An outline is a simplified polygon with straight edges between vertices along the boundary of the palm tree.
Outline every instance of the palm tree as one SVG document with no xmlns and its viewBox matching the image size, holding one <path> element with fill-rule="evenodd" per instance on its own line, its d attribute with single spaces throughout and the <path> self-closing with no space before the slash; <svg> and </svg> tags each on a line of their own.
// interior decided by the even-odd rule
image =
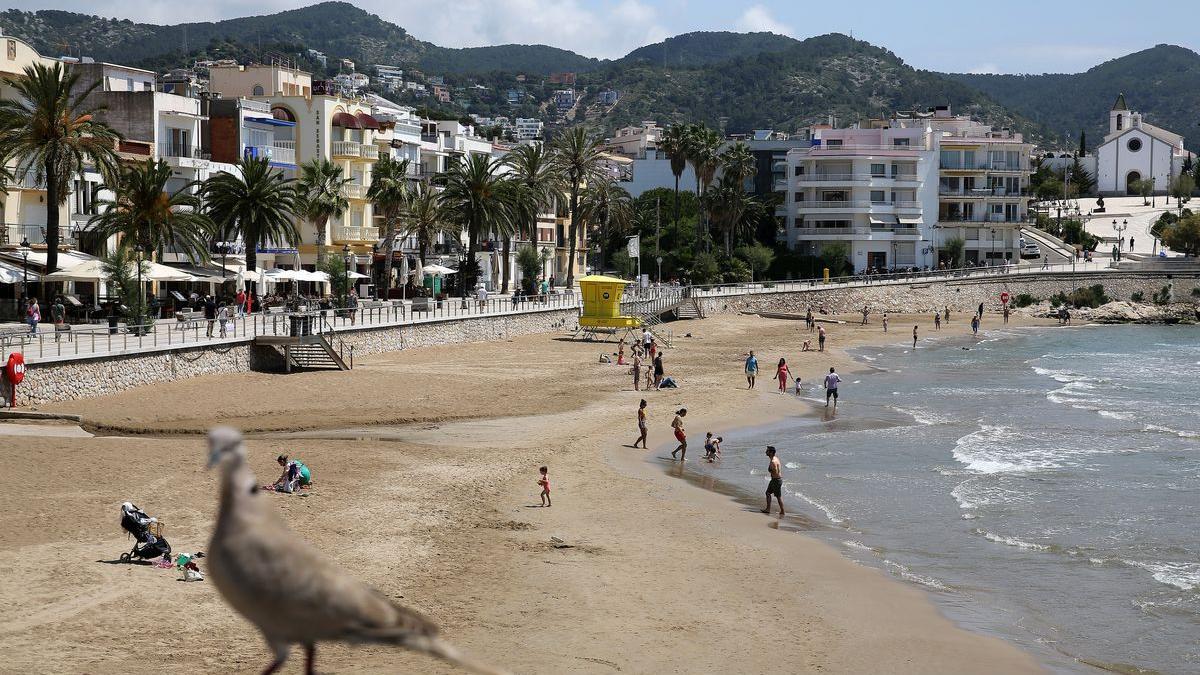
<svg viewBox="0 0 1200 675">
<path fill-rule="evenodd" d="M 460 269 L 458 280 L 464 289 L 474 287 L 477 268 L 476 255 L 480 238 L 489 232 L 504 235 L 511 233 L 515 219 L 513 204 L 513 185 L 500 175 L 501 160 L 478 154 L 472 154 L 468 158 L 457 161 L 441 178 L 445 185 L 439 197 L 451 220 L 459 224 L 468 235 L 468 243 L 465 269 Z"/>
<path fill-rule="evenodd" d="M 589 134 L 583 127 L 576 127 L 558 137 L 554 144 L 554 162 L 569 189 L 569 208 L 572 221 L 569 237 L 569 249 L 567 287 L 573 287 L 575 255 L 578 241 L 578 235 L 582 230 L 582 220 L 579 213 L 580 190 L 590 181 L 601 178 L 604 157 L 603 140 L 601 136 Z"/>
<path fill-rule="evenodd" d="M 752 195 L 744 190 L 742 182 L 733 174 L 726 173 L 716 184 L 705 192 L 706 209 L 710 213 L 712 221 L 722 233 L 725 253 L 728 257 L 732 254 L 734 235 L 751 233 L 755 223 L 759 220 L 765 211 L 763 204 Z"/>
<path fill-rule="evenodd" d="M 707 128 L 702 125 L 692 125 L 689 134 L 689 160 L 696 175 L 696 193 L 700 203 L 700 226 L 697 239 L 697 250 L 702 245 L 706 245 L 708 234 L 707 228 L 708 218 L 703 198 L 704 192 L 712 182 L 720 162 L 720 150 L 723 140 L 719 132 Z"/>
<path fill-rule="evenodd" d="M 600 260 L 597 266 L 603 270 L 603 246 L 608 237 L 627 231 L 633 223 L 634 211 L 632 198 L 626 190 L 611 180 L 599 180 L 591 182 L 584 191 L 579 205 L 580 215 L 584 222 L 600 230 L 599 240 Z"/>
<path fill-rule="evenodd" d="M 393 255 L 398 221 L 406 209 L 409 197 L 409 179 L 408 174 L 410 163 L 408 159 L 395 159 L 385 156 L 373 166 L 371 184 L 366 197 L 373 202 L 376 214 L 382 216 L 384 225 L 383 250 L 384 259 L 381 285 L 383 298 L 387 298 L 387 292 L 392 286 Z"/>
<path fill-rule="evenodd" d="M 127 248 L 136 244 L 149 254 L 172 248 L 194 263 L 208 260 L 208 245 L 212 231 L 212 221 L 202 210 L 202 202 L 194 192 L 200 182 L 192 181 L 169 195 L 166 186 L 172 175 L 172 169 L 165 161 L 148 159 L 143 163 L 121 167 L 114 185 L 105 186 L 114 194 L 112 199 L 101 200 L 98 205 L 99 212 L 89 220 L 97 232 L 106 238 L 121 234 L 121 245 Z"/>
<path fill-rule="evenodd" d="M 719 158 L 723 175 L 731 175 L 740 186 L 746 179 L 754 176 L 757 172 L 756 160 L 749 148 L 744 142 L 738 141 L 719 154 Z"/>
<path fill-rule="evenodd" d="M 519 146 L 506 156 L 505 162 L 511 170 L 511 178 L 520 187 L 516 203 L 517 217 L 515 233 L 518 238 L 526 235 L 532 242 L 536 237 L 537 217 L 551 208 L 563 191 L 562 179 L 553 160 L 553 155 L 544 144 Z M 505 237 L 503 254 L 505 263 L 501 292 L 507 292 L 509 281 L 509 257 L 512 237 Z"/>
<path fill-rule="evenodd" d="M 32 173 L 47 192 L 46 209 L 47 272 L 56 271 L 59 241 L 59 209 L 66 200 L 71 176 L 81 172 L 87 164 L 94 165 L 103 175 L 111 175 L 117 162 L 116 143 L 121 135 L 96 118 L 103 106 L 90 106 L 86 100 L 100 85 L 100 80 L 71 94 L 78 86 L 79 74 L 68 72 L 60 62 L 49 66 L 37 63 L 26 67 L 22 76 L 5 78 L 16 94 L 0 102 L 0 156 L 17 160 L 17 175 L 22 179 Z"/>
<path fill-rule="evenodd" d="M 667 128 L 663 133 L 656 147 L 669 159 L 671 170 L 675 180 L 674 193 L 674 223 L 678 226 L 680 203 L 679 183 L 688 161 L 688 126 L 681 124 L 674 124 Z"/>
<path fill-rule="evenodd" d="M 410 192 L 405 211 L 406 221 L 406 233 L 417 237 L 418 244 L 418 253 L 421 265 L 425 265 L 427 251 L 440 233 L 453 234 L 455 230 L 446 212 L 442 207 L 440 194 L 428 182 L 422 181 Z"/>
<path fill-rule="evenodd" d="M 301 165 L 301 175 L 297 188 L 297 211 L 316 226 L 317 265 L 323 262 L 325 254 L 326 227 L 330 219 L 339 219 L 349 208 L 349 203 L 343 191 L 344 186 L 352 181 L 343 177 L 343 167 L 324 158 L 317 157 Z"/>
<path fill-rule="evenodd" d="M 240 236 L 245 246 L 247 270 L 257 270 L 257 249 L 260 244 L 270 241 L 296 245 L 301 238 L 295 222 L 298 200 L 293 181 L 285 177 L 282 172 L 271 168 L 265 158 L 252 158 L 237 162 L 238 174 L 219 172 L 204 183 L 201 193 L 208 214 L 214 222 L 216 233 L 224 239 L 229 240 Z"/>
</svg>

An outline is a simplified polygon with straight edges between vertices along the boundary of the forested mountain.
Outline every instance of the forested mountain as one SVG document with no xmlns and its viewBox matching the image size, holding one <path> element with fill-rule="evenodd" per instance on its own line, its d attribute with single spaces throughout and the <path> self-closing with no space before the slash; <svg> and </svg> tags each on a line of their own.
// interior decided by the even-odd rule
<svg viewBox="0 0 1200 675">
<path fill-rule="evenodd" d="M 782 51 L 799 43 L 793 38 L 766 32 L 743 33 L 723 32 L 693 32 L 669 38 L 661 42 L 637 48 L 618 61 L 618 65 L 644 64 L 668 67 L 693 67 L 717 63 L 761 53 Z"/>
<path fill-rule="evenodd" d="M 1107 131 L 1107 114 L 1118 94 L 1123 92 L 1130 107 L 1144 113 L 1146 121 L 1186 136 L 1200 136 L 1196 126 L 1200 119 L 1200 54 L 1182 47 L 1163 44 L 1112 60 L 1078 74 L 999 75 L 949 74 L 951 78 L 981 90 L 1003 105 L 1043 125 L 1054 133 L 1067 137 L 1066 146 L 1071 147 L 1070 139 L 1077 139 L 1080 130 L 1086 131 L 1089 144 L 1094 147 Z"/>
</svg>

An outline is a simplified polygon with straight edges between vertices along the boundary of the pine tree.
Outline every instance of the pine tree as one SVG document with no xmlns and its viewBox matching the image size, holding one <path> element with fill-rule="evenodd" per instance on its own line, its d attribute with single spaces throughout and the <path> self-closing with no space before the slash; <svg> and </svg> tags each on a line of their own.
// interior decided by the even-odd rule
<svg viewBox="0 0 1200 675">
<path fill-rule="evenodd" d="M 1087 152 L 1086 147 L 1086 132 L 1081 130 L 1079 144 L 1078 157 L 1082 157 L 1086 156 Z"/>
</svg>

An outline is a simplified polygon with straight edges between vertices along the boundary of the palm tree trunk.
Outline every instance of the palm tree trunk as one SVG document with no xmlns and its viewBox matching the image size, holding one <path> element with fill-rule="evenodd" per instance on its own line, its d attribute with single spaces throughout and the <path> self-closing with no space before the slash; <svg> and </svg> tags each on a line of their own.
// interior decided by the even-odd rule
<svg viewBox="0 0 1200 675">
<path fill-rule="evenodd" d="M 257 241 L 245 241 L 245 247 L 246 269 L 250 271 L 257 271 Z"/>
<path fill-rule="evenodd" d="M 325 254 L 326 229 L 328 218 L 320 218 L 315 221 L 316 229 L 316 237 L 315 241 L 316 247 L 316 260 L 318 268 L 323 264 Z"/>
<path fill-rule="evenodd" d="M 507 235 L 504 239 L 502 253 L 503 262 L 502 277 L 502 283 L 500 293 L 508 293 L 510 277 L 510 258 L 512 237 Z"/>
<path fill-rule="evenodd" d="M 696 226 L 696 254 L 701 253 L 704 242 L 705 235 L 703 226 L 705 210 L 703 202 L 701 198 L 701 184 L 698 168 L 694 168 L 696 175 L 695 183 L 696 187 L 695 193 L 697 198 L 698 212 L 698 220 Z"/>
<path fill-rule="evenodd" d="M 727 229 L 723 232 L 724 236 L 724 244 L 725 252 L 727 257 L 731 257 L 732 253 L 732 231 L 729 229 Z"/>
<path fill-rule="evenodd" d="M 46 162 L 47 171 L 45 183 L 47 196 L 46 201 L 47 205 L 46 230 L 47 257 L 46 274 L 57 271 L 58 246 L 60 242 L 59 219 L 59 193 L 60 189 L 57 171 L 57 159 L 47 155 Z M 39 287 L 39 293 L 45 290 Z"/>
<path fill-rule="evenodd" d="M 674 200 L 674 217 L 673 221 L 676 227 L 678 227 L 680 212 L 680 175 L 675 175 Z"/>
<path fill-rule="evenodd" d="M 388 299 L 388 291 L 392 286 L 392 276 L 396 230 L 394 218 L 385 218 L 385 224 L 386 230 L 383 249 L 384 253 L 382 284 L 382 298 Z"/>
<path fill-rule="evenodd" d="M 577 216 L 579 196 L 579 181 L 573 181 L 571 190 L 570 201 L 570 211 L 572 220 L 569 235 L 569 255 L 567 263 L 567 280 L 566 287 L 569 289 L 573 288 L 574 274 L 574 266 L 577 243 L 578 241 L 577 236 L 579 225 Z"/>
</svg>

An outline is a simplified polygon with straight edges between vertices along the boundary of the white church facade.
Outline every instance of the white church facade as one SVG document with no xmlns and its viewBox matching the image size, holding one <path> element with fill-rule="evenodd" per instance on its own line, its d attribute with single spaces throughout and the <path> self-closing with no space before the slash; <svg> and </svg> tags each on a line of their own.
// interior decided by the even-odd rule
<svg viewBox="0 0 1200 675">
<path fill-rule="evenodd" d="M 1109 130 L 1094 154 L 1095 167 L 1088 167 L 1096 178 L 1096 190 L 1106 196 L 1137 194 L 1131 185 L 1140 180 L 1152 180 L 1155 194 L 1166 193 L 1172 180 L 1181 173 L 1186 157 L 1190 154 L 1185 150 L 1182 136 L 1145 122 L 1141 114 L 1128 108 L 1124 95 L 1120 94 L 1109 113 Z"/>
</svg>

